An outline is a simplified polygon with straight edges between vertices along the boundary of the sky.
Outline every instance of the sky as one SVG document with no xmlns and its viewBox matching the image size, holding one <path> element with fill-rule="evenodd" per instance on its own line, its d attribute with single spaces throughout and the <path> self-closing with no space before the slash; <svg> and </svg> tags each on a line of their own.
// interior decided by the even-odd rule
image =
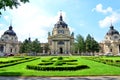
<svg viewBox="0 0 120 80">
<path fill-rule="evenodd" d="M 31 37 L 31 40 L 35 40 L 36 38 L 42 43 L 49 42 L 47 41 L 48 33 L 48 32 L 52 32 L 54 25 L 59 19 L 61 9 L 62 11 L 63 20 L 67 23 L 71 33 L 74 32 L 75 36 L 75 37 L 79 34 L 86 38 L 86 37 L 89 33 L 96 41 L 101 42 L 108 31 L 111 24 L 112 22 L 112 24 L 117 31 L 120 31 L 120 4 L 119 6 L 120 0 L 30 0 L 30 2 L 25 4 L 20 3 L 22 4 L 17 9 L 15 8 L 11 10 L 12 9 L 7 8 L 6 11 L 2 10 L 2 14 L 0 18 L 0 36 L 4 34 L 4 33 L 9 27 L 11 23 L 13 27 L 13 29 L 16 33 L 19 41 L 23 41 L 29 37 Z"/>
</svg>

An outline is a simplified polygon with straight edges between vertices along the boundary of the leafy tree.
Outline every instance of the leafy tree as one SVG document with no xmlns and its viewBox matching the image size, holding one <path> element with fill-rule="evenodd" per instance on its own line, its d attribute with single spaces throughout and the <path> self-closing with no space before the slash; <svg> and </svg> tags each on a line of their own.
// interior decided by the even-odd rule
<svg viewBox="0 0 120 80">
<path fill-rule="evenodd" d="M 100 48 L 99 43 L 98 42 L 93 39 L 95 38 L 92 38 L 92 49 L 91 50 L 93 54 L 93 56 L 95 52 L 99 52 Z"/>
<path fill-rule="evenodd" d="M 0 0 L 0 10 L 2 9 L 6 10 L 6 7 L 10 7 L 8 8 L 13 9 L 13 7 L 17 8 L 20 4 L 20 2 L 25 3 L 30 1 L 28 0 Z M 1 11 L 0 12 L 1 15 Z"/>
<path fill-rule="evenodd" d="M 74 44 L 75 46 L 76 49 L 77 47 L 78 53 L 81 52 L 79 53 L 85 52 L 85 42 L 83 37 L 79 34 L 78 36 L 77 34 L 76 40 L 76 44 Z"/>
<path fill-rule="evenodd" d="M 32 43 L 31 47 L 32 47 L 31 51 L 36 53 L 40 52 L 41 48 L 40 43 L 38 40 L 39 39 L 35 39 Z"/>
<path fill-rule="evenodd" d="M 25 39 L 26 40 L 22 42 L 24 43 L 21 43 L 20 49 L 20 53 L 29 53 L 31 50 L 31 42 L 29 40 Z"/>
<path fill-rule="evenodd" d="M 30 52 L 37 54 L 35 53 L 39 53 L 41 50 L 40 41 L 39 43 L 38 39 L 36 39 L 33 41 L 30 40 L 30 38 L 27 40 L 26 38 L 24 42 L 23 40 L 23 43 L 21 43 L 20 49 L 20 53 L 32 53 Z"/>
<path fill-rule="evenodd" d="M 100 48 L 99 47 L 99 43 L 98 42 L 94 40 L 94 38 L 89 35 L 91 34 L 88 34 L 88 35 L 85 42 L 86 42 L 86 52 L 92 53 L 90 52 L 92 52 L 94 56 L 94 52 L 98 52 Z"/>
<path fill-rule="evenodd" d="M 87 37 L 86 38 L 86 42 L 85 40 L 86 46 L 86 51 L 90 53 L 92 48 L 92 38 L 89 33 Z"/>
</svg>

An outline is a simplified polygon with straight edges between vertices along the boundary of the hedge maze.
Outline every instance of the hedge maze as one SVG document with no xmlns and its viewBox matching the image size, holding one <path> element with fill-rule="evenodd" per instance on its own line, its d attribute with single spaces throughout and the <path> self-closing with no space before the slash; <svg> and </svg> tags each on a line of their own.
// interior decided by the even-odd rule
<svg viewBox="0 0 120 80">
<path fill-rule="evenodd" d="M 59 56 L 61 57 L 52 57 L 49 59 L 42 59 L 40 63 L 38 64 L 27 65 L 26 68 L 29 69 L 41 71 L 70 71 L 83 69 L 90 68 L 86 65 L 83 65 L 77 62 L 79 61 L 75 59 L 71 59 L 70 57 L 63 57 Z"/>
</svg>

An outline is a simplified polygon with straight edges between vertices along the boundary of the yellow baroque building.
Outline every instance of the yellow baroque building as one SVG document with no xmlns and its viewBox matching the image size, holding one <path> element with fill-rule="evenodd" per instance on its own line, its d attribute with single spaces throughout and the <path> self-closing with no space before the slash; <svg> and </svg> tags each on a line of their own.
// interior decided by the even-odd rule
<svg viewBox="0 0 120 80">
<path fill-rule="evenodd" d="M 71 53 L 71 49 L 74 42 L 74 35 L 73 31 L 71 35 L 68 25 L 63 21 L 63 19 L 62 14 L 60 14 L 59 20 L 54 26 L 52 33 L 49 32 L 48 35 L 48 42 L 50 50 L 49 52 L 52 54 L 70 54 Z"/>
<path fill-rule="evenodd" d="M 120 36 L 119 32 L 115 29 L 114 30 L 114 26 L 111 24 L 109 31 L 107 32 L 104 39 L 100 44 L 102 53 L 105 54 L 110 53 L 114 55 L 118 55 L 120 52 Z"/>
</svg>

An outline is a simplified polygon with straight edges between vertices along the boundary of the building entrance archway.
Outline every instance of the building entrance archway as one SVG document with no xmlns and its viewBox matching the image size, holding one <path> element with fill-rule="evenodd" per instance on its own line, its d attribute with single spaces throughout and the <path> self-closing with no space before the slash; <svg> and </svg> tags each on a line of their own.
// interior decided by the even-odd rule
<svg viewBox="0 0 120 80">
<path fill-rule="evenodd" d="M 62 55 L 63 52 L 63 48 L 61 46 L 60 48 L 60 52 Z"/>
</svg>

